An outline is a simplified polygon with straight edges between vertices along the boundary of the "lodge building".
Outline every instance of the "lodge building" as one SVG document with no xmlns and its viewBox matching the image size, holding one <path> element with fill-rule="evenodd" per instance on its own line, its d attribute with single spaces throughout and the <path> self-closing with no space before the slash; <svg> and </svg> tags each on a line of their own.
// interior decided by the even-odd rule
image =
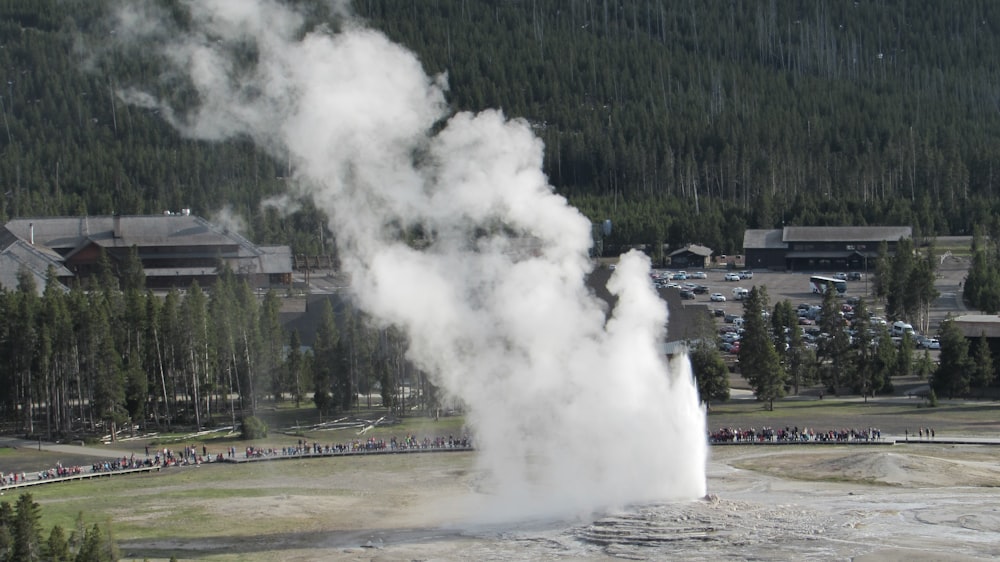
<svg viewBox="0 0 1000 562">
<path fill-rule="evenodd" d="M 745 231 L 744 240 L 745 267 L 749 269 L 759 269 L 799 271 L 865 271 L 873 268 L 881 243 L 886 242 L 889 255 L 894 255 L 900 239 L 912 237 L 912 228 L 901 226 L 840 227 L 813 227 L 787 226 L 782 229 Z"/>
<path fill-rule="evenodd" d="M 222 263 L 228 264 L 234 273 L 256 289 L 290 285 L 292 275 L 292 258 L 289 246 L 257 246 L 237 233 L 184 211 L 159 215 L 20 218 L 12 220 L 0 228 L 0 282 L 8 291 L 15 288 L 19 270 L 33 276 L 39 289 L 44 288 L 49 265 L 55 268 L 56 275 L 66 286 L 95 274 L 99 256 L 103 249 L 116 270 L 124 263 L 132 247 L 136 248 L 145 273 L 147 287 L 154 289 L 187 288 L 196 280 L 203 287 L 213 285 Z"/>
</svg>

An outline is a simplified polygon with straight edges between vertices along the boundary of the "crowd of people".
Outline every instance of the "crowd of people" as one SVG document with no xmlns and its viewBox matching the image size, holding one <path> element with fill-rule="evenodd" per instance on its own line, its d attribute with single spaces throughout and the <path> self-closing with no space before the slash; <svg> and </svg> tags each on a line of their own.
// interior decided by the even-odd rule
<svg viewBox="0 0 1000 562">
<path fill-rule="evenodd" d="M 347 443 L 323 444 L 300 439 L 296 445 L 277 447 L 246 446 L 243 459 L 315 455 L 320 455 L 418 450 L 470 449 L 473 441 L 467 436 L 457 438 L 453 436 L 420 439 L 409 434 L 402 438 L 392 437 L 388 440 L 373 437 L 363 440 L 356 439 Z M 202 445 L 200 449 L 193 444 L 177 451 L 167 448 L 151 450 L 147 444 L 144 458 L 137 458 L 135 454 L 94 463 L 90 466 L 89 473 L 109 472 L 148 467 L 166 467 L 238 460 L 237 447 L 228 446 L 225 451 L 210 455 L 206 445 Z M 30 479 L 45 480 L 87 474 L 88 470 L 85 466 L 65 466 L 60 463 L 54 467 L 31 474 Z M 29 480 L 29 475 L 23 472 L 0 473 L 0 487 L 23 484 Z"/>
<path fill-rule="evenodd" d="M 137 459 L 133 453 L 131 456 L 107 460 L 103 462 L 94 463 L 92 466 L 92 472 L 108 472 L 132 469 L 151 467 L 160 463 L 154 463 L 153 459 L 148 458 L 142 459 Z"/>
<path fill-rule="evenodd" d="M 89 468 L 79 465 L 68 466 L 58 463 L 53 467 L 30 474 L 23 472 L 0 473 L 0 486 L 11 486 L 24 484 L 30 480 L 49 480 L 75 476 L 92 473 L 110 472 L 155 466 L 159 466 L 161 462 L 158 454 L 155 461 L 151 458 L 139 459 L 134 454 L 127 457 L 125 456 L 94 463 Z"/>
<path fill-rule="evenodd" d="M 347 443 L 331 444 L 311 443 L 305 440 L 299 440 L 297 444 L 283 447 L 269 447 L 247 446 L 245 452 L 245 459 L 291 456 L 341 454 L 373 452 L 385 452 L 422 449 L 422 450 L 472 448 L 472 443 L 468 436 L 457 438 L 451 436 L 419 439 L 409 434 L 404 438 L 400 439 L 394 436 L 387 441 L 382 438 L 371 437 L 366 440 L 354 440 Z M 227 457 L 235 458 L 235 448 L 230 448 L 227 452 Z M 216 460 L 223 460 L 221 453 Z"/>
<path fill-rule="evenodd" d="M 23 472 L 12 472 L 2 474 L 2 485 L 6 486 L 19 484 L 27 481 L 27 475 Z"/>
<path fill-rule="evenodd" d="M 933 428 L 929 428 L 919 427 L 918 429 L 917 436 L 919 440 L 923 440 L 934 439 L 936 436 L 935 430 Z M 904 433 L 907 441 L 912 437 L 911 431 L 907 428 Z"/>
<path fill-rule="evenodd" d="M 709 443 L 739 443 L 743 444 L 766 443 L 806 443 L 810 442 L 835 443 L 864 443 L 879 442 L 882 438 L 880 429 L 874 427 L 862 428 L 847 428 L 832 430 L 817 430 L 813 428 L 786 427 L 782 428 L 763 427 L 759 428 L 723 428 L 709 433 Z"/>
</svg>

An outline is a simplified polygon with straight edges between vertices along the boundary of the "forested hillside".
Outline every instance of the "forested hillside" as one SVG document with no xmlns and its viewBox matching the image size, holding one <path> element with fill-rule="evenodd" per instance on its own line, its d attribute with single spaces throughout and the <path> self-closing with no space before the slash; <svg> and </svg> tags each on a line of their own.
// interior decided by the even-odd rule
<svg viewBox="0 0 1000 562">
<path fill-rule="evenodd" d="M 610 218 L 616 226 L 608 244 L 702 242 L 719 252 L 739 251 L 744 229 L 797 225 L 913 224 L 918 235 L 968 234 L 979 223 L 996 235 L 1000 168 L 1000 5 L 990 1 L 704 2 L 697 0 L 493 0 L 359 0 L 352 3 L 361 18 L 419 54 L 428 73 L 447 73 L 452 107 L 457 111 L 501 107 L 508 116 L 528 119 L 546 144 L 546 171 L 552 184 L 595 221 Z M 0 134 L 1 217 L 119 212 L 147 214 L 184 206 L 209 217 L 228 203 L 246 222 L 247 233 L 254 241 L 292 243 L 299 252 L 318 252 L 321 217 L 310 207 L 287 219 L 260 208 L 261 199 L 286 191 L 287 168 L 245 143 L 208 144 L 179 138 L 155 113 L 123 104 L 114 92 L 134 84 L 172 86 L 157 79 L 155 60 L 98 53 L 101 42 L 114 43 L 106 12 L 112 0 L 0 0 L 0 92 L 4 127 Z M 319 1 L 298 0 L 322 20 L 328 12 Z M 182 18 L 181 2 L 161 0 Z"/>
</svg>

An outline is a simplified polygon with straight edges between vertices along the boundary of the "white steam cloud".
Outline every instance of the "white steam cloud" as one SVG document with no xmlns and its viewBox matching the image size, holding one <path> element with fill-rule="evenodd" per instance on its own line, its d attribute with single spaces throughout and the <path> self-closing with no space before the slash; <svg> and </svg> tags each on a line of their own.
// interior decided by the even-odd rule
<svg viewBox="0 0 1000 562">
<path fill-rule="evenodd" d="M 147 45 L 153 38 L 177 69 L 187 70 L 202 102 L 194 113 L 181 115 L 149 97 L 132 91 L 129 99 L 162 109 L 162 114 L 187 135 L 208 139 L 248 136 L 283 159 L 290 156 L 297 179 L 330 215 L 343 265 L 351 273 L 358 304 L 379 320 L 403 328 L 410 339 L 409 357 L 466 406 L 482 466 L 489 476 L 493 516 L 519 518 L 558 514 L 580 515 L 633 502 L 696 497 L 705 494 L 706 425 L 686 360 L 671 371 L 658 351 L 667 311 L 648 283 L 649 260 L 637 252 L 624 255 L 608 286 L 619 302 L 610 319 L 583 282 L 589 271 L 590 222 L 553 191 L 542 172 L 543 146 L 524 120 L 509 120 L 500 111 L 448 115 L 445 78 L 427 76 L 416 56 L 379 33 L 347 20 L 341 31 L 303 30 L 303 18 L 280 2 L 265 0 L 193 0 L 184 3 L 194 25 L 184 32 L 150 24 L 150 12 L 138 12 L 143 3 L 130 2 L 118 36 L 125 36 L 129 21 L 140 21 Z M 258 65 L 248 72 L 229 55 L 234 45 L 254 44 Z M 429 234 L 430 245 L 417 249 L 400 242 L 399 232 L 414 226 Z"/>
<path fill-rule="evenodd" d="M 211 222 L 223 228 L 224 230 L 231 231 L 238 234 L 242 234 L 246 232 L 246 222 L 233 208 L 231 204 L 227 204 L 213 213 L 210 218 Z"/>
</svg>

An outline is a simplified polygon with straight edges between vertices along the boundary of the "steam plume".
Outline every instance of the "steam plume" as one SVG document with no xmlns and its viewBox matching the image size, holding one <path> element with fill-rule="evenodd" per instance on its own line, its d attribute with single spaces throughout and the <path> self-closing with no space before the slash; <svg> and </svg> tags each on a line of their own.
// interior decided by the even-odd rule
<svg viewBox="0 0 1000 562">
<path fill-rule="evenodd" d="M 297 178 L 330 215 L 342 262 L 352 275 L 357 302 L 378 320 L 404 328 L 410 341 L 409 357 L 466 406 L 482 464 L 497 498 L 511 499 L 509 517 L 523 517 L 545 511 L 580 513 L 636 501 L 696 497 L 705 493 L 705 426 L 687 362 L 671 373 L 656 348 L 666 322 L 666 307 L 649 286 L 649 261 L 638 252 L 624 255 L 608 286 L 619 301 L 611 319 L 583 283 L 589 268 L 590 222 L 551 189 L 542 171 L 543 146 L 523 120 L 506 118 L 500 111 L 448 115 L 445 78 L 428 76 L 413 53 L 347 18 L 339 31 L 303 29 L 304 17 L 278 2 L 267 0 L 193 0 L 184 4 L 194 23 L 185 31 L 149 24 L 151 12 L 140 13 L 134 1 L 122 16 L 122 37 L 132 21 L 145 22 L 133 29 L 153 35 L 177 70 L 187 70 L 201 102 L 197 109 L 184 115 L 145 93 L 128 91 L 127 98 L 161 108 L 161 114 L 185 134 L 208 140 L 247 135 L 283 159 L 290 155 Z M 257 63 L 252 70 L 240 67 L 231 53 L 252 43 Z M 429 242 L 418 249 L 401 242 L 400 233 L 419 227 Z"/>
</svg>

